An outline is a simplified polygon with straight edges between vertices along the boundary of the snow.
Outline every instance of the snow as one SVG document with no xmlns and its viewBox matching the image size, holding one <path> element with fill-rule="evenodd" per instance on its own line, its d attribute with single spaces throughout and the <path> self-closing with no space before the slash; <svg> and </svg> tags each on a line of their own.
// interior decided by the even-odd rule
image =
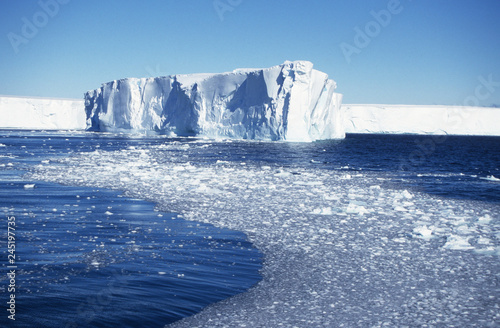
<svg viewBox="0 0 500 328">
<path fill-rule="evenodd" d="M 500 108 L 453 106 L 395 105 L 368 105 L 346 104 L 341 107 L 345 114 L 345 133 L 369 133 L 392 134 L 420 134 L 441 135 L 445 134 L 454 135 L 471 135 L 500 136 Z"/>
<path fill-rule="evenodd" d="M 313 64 L 306 61 L 288 61 L 283 64 L 265 69 L 238 69 L 228 73 L 179 75 L 151 78 L 129 78 L 105 83 L 98 89 L 85 93 L 85 103 L 89 129 L 95 131 L 154 131 L 181 136 L 202 136 L 216 138 L 304 141 L 339 138 L 344 138 L 343 121 L 340 108 L 342 96 L 334 92 L 337 84 L 332 80 L 328 79 L 328 75 L 313 69 Z"/>
<path fill-rule="evenodd" d="M 57 130 L 83 130 L 86 126 L 86 119 L 84 111 L 84 100 L 64 99 L 40 98 L 35 98 L 4 96 L 0 96 L 0 128 L 9 129 L 34 129 Z"/>
</svg>

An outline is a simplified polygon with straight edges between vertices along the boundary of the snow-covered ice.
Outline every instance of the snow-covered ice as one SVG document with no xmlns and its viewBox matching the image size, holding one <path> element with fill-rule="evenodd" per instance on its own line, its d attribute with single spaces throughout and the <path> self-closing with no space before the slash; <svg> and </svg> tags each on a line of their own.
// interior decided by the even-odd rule
<svg viewBox="0 0 500 328">
<path fill-rule="evenodd" d="M 7 129 L 34 129 L 57 130 L 83 130 L 86 126 L 86 119 L 84 109 L 84 100 L 46 98 L 0 96 L 0 128 Z"/>
<path fill-rule="evenodd" d="M 342 106 L 342 110 L 345 111 L 345 127 L 346 133 L 369 133 L 392 134 L 420 134 L 441 135 L 445 134 L 454 135 L 481 135 L 500 136 L 500 108 L 473 107 L 459 106 L 403 105 L 387 105 L 347 104 Z"/>
<path fill-rule="evenodd" d="M 125 190 L 127 196 L 153 200 L 163 211 L 180 213 L 185 219 L 200 221 L 245 232 L 251 241 L 265 256 L 261 282 L 247 292 L 210 306 L 197 315 L 173 324 L 172 327 L 407 327 L 494 327 L 500 321 L 499 302 L 499 207 L 485 203 L 445 198 L 394 187 L 377 172 L 359 172 L 355 174 L 318 168 L 253 162 L 244 159 L 233 161 L 200 160 L 199 154 L 208 151 L 215 155 L 235 143 L 243 148 L 249 146 L 247 142 L 198 140 L 189 142 L 171 142 L 159 145 L 139 146 L 121 151 L 98 150 L 38 165 L 29 178 Z"/>
<path fill-rule="evenodd" d="M 85 93 L 85 103 L 89 129 L 96 131 L 156 131 L 182 136 L 200 136 L 245 139 L 304 141 L 324 139 L 343 138 L 344 134 L 342 113 L 340 109 L 342 96 L 335 92 L 336 84 L 327 74 L 313 69 L 313 64 L 306 61 L 288 61 L 283 64 L 265 69 L 238 69 L 231 72 L 216 74 L 199 74 L 179 75 L 151 78 L 128 78 L 103 84 L 100 88 Z"/>
</svg>

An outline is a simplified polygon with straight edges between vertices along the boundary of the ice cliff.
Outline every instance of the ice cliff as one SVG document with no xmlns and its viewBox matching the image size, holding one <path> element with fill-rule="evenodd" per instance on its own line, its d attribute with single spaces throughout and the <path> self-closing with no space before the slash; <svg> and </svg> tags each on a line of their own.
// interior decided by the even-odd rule
<svg viewBox="0 0 500 328">
<path fill-rule="evenodd" d="M 83 130 L 86 126 L 86 119 L 84 111 L 84 104 L 83 100 L 66 99 L 34 98 L 7 96 L 0 96 L 0 128 L 11 129 L 33 129 L 56 130 Z"/>
<path fill-rule="evenodd" d="M 179 75 L 151 78 L 129 78 L 105 83 L 98 89 L 85 93 L 85 108 L 87 119 L 87 129 L 94 131 L 154 131 L 181 136 L 200 136 L 245 139 L 303 141 L 339 138 L 344 138 L 344 123 L 340 107 L 342 98 L 341 94 L 335 93 L 336 83 L 324 73 L 313 69 L 313 64 L 306 61 L 288 61 L 283 64 L 265 69 L 238 69 L 228 73 Z"/>
</svg>

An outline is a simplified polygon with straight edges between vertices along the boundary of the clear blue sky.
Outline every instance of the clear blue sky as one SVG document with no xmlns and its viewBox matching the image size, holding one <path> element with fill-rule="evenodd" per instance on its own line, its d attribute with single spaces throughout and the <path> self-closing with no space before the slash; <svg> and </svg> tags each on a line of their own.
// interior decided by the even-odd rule
<svg viewBox="0 0 500 328">
<path fill-rule="evenodd" d="M 346 103 L 429 104 L 460 105 L 474 98 L 482 105 L 500 104 L 500 0 L 401 0 L 398 6 L 396 0 L 357 1 L 339 0 L 310 1 L 284 0 L 165 0 L 153 1 L 41 0 L 41 3 L 68 2 L 47 8 L 32 0 L 0 0 L 0 94 L 51 97 L 82 98 L 85 91 L 99 87 L 101 83 L 121 78 L 204 72 L 222 72 L 244 67 L 267 67 L 280 64 L 286 60 L 309 60 L 336 81 Z M 379 24 L 372 12 L 389 11 L 391 21 L 385 14 Z M 368 29 L 368 41 L 359 36 L 359 32 Z M 480 77 L 489 82 L 483 88 Z"/>
</svg>

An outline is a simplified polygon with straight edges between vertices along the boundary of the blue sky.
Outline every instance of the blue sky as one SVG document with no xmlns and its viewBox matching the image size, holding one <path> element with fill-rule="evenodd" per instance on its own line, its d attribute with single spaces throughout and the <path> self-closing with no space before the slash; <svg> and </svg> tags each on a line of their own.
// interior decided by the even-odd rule
<svg viewBox="0 0 500 328">
<path fill-rule="evenodd" d="M 500 103 L 500 0 L 421 0 L 342 1 L 250 0 L 115 1 L 77 0 L 0 0 L 0 94 L 49 97 L 82 98 L 85 91 L 99 87 L 101 83 L 121 78 L 204 72 L 222 72 L 244 67 L 267 67 L 280 64 L 286 60 L 309 60 L 336 81 L 346 103 L 429 104 L 458 105 L 478 103 L 481 107 Z"/>
</svg>

